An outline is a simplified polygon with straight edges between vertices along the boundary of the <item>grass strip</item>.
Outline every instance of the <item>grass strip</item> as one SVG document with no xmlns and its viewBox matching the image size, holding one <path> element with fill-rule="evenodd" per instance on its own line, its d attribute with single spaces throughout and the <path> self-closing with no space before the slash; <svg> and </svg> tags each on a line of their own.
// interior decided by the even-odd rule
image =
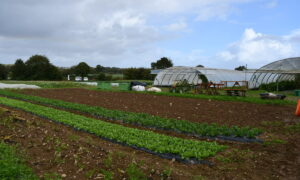
<svg viewBox="0 0 300 180">
<path fill-rule="evenodd" d="M 111 90 L 106 90 L 97 88 L 93 87 L 95 88 L 89 88 L 92 90 L 108 92 L 114 91 L 115 92 L 124 92 L 131 93 L 144 94 L 148 94 L 160 96 L 164 96 L 177 97 L 183 98 L 202 99 L 207 99 L 219 101 L 241 102 L 242 102 L 258 104 L 280 105 L 294 105 L 298 103 L 295 101 L 288 100 L 268 99 L 261 99 L 258 97 L 254 97 L 248 96 L 244 97 L 238 96 L 218 95 L 195 94 L 191 93 L 187 93 L 179 94 L 181 93 L 163 92 L 158 92 L 160 93 L 154 92 L 150 92 L 146 91 L 142 92 L 135 91 L 131 91 Z"/>
<path fill-rule="evenodd" d="M 215 95 L 195 94 L 185 94 L 166 92 L 155 93 L 153 92 L 134 92 L 137 93 L 143 93 L 156 95 L 160 96 L 164 96 L 179 97 L 184 98 L 203 99 L 207 99 L 221 101 L 241 102 L 245 102 L 249 103 L 260 104 L 280 105 L 295 105 L 296 103 L 295 101 L 283 100 L 274 99 L 270 100 L 266 99 L 261 99 L 257 97 L 245 97 L 235 96 L 219 95 Z"/>
<path fill-rule="evenodd" d="M 31 169 L 25 165 L 23 160 L 17 155 L 15 147 L 11 146 L 8 145 L 3 142 L 0 141 L 0 179 L 3 180 L 17 179 L 28 180 L 33 180 L 38 179 L 36 175 L 34 175 Z"/>
<path fill-rule="evenodd" d="M 184 159 L 195 158 L 199 160 L 207 157 L 214 156 L 218 152 L 225 149 L 227 146 L 219 145 L 215 142 L 208 142 L 191 140 L 172 137 L 155 133 L 148 131 L 125 127 L 123 126 L 106 122 L 95 119 L 89 118 L 64 111 L 51 108 L 22 101 L 7 98 L 3 97 L 0 97 L 0 104 L 20 109 L 49 119 L 63 124 L 68 125 L 77 129 L 89 132 L 101 137 L 116 141 L 119 143 L 123 143 L 130 146 L 134 146 L 147 149 L 157 153 L 168 153 L 172 154 L 177 155 Z"/>
<path fill-rule="evenodd" d="M 0 90 L 0 95 L 3 95 L 9 97 L 17 98 L 54 106 L 78 111 L 101 117 L 112 120 L 120 120 L 125 123 L 134 124 L 140 125 L 146 127 L 152 127 L 162 129 L 170 130 L 182 133 L 186 133 L 195 135 L 200 136 L 208 136 L 212 137 L 223 136 L 244 137 L 249 138 L 254 138 L 262 132 L 262 130 L 255 128 L 234 126 L 230 127 L 223 125 L 212 124 L 202 123 L 197 123 L 191 122 L 184 120 L 180 120 L 168 118 L 164 118 L 143 113 L 137 113 L 106 109 L 106 108 L 84 105 L 85 104 L 72 103 L 54 99 L 50 99 L 41 97 L 22 94 L 4 90 Z"/>
</svg>

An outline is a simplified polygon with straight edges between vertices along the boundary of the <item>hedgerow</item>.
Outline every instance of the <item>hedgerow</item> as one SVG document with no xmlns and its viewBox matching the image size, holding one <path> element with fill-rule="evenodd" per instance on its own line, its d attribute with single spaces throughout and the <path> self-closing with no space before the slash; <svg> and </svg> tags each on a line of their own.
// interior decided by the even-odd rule
<svg viewBox="0 0 300 180">
<path fill-rule="evenodd" d="M 112 110 L 100 107 L 84 105 L 85 104 L 72 103 L 54 99 L 50 99 L 41 97 L 22 94 L 4 90 L 0 90 L 0 95 L 21 99 L 54 106 L 78 111 L 86 113 L 111 120 L 120 120 L 125 123 L 134 124 L 140 125 L 146 127 L 152 127 L 162 129 L 171 130 L 182 133 L 187 133 L 199 136 L 208 136 L 212 137 L 221 136 L 230 136 L 239 137 L 254 138 L 262 132 L 260 129 L 247 127 L 242 127 L 234 126 L 230 127 L 225 125 L 218 125 L 214 123 L 210 124 L 204 123 L 197 123 L 191 122 L 184 120 L 180 120 L 168 118 L 164 118 L 144 113 L 138 113 L 128 112 L 116 110 Z"/>
<path fill-rule="evenodd" d="M 178 155 L 184 159 L 195 158 L 199 160 L 207 157 L 214 156 L 218 152 L 224 150 L 227 146 L 219 145 L 215 142 L 208 142 L 184 139 L 163 135 L 148 131 L 125 127 L 120 125 L 98 120 L 75 114 L 68 112 L 26 102 L 7 98 L 3 97 L 0 97 L 0 104 L 20 109 L 51 120 L 57 122 L 70 126 L 76 129 L 85 131 L 96 135 L 103 138 L 115 141 L 119 143 L 123 143 L 127 145 L 146 149 L 157 153 Z"/>
</svg>

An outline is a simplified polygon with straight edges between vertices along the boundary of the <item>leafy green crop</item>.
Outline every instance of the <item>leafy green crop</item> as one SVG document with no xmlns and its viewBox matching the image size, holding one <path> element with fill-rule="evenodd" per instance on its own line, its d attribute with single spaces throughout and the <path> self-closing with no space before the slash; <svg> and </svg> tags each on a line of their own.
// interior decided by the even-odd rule
<svg viewBox="0 0 300 180">
<path fill-rule="evenodd" d="M 215 155 L 218 152 L 226 148 L 227 146 L 219 145 L 215 142 L 209 142 L 190 140 L 173 137 L 168 136 L 159 134 L 148 131 L 125 127 L 120 125 L 110 123 L 78 115 L 68 112 L 47 107 L 34 104 L 27 102 L 0 97 L 0 104 L 20 109 L 49 119 L 63 124 L 68 125 L 77 129 L 86 131 L 94 134 L 100 137 L 105 138 L 129 145 L 147 149 L 159 153 L 169 153 L 178 155 L 184 158 L 194 158 L 201 159 Z"/>
<path fill-rule="evenodd" d="M 3 180 L 16 179 L 29 180 L 33 180 L 38 179 L 33 173 L 31 169 L 29 167 L 25 166 L 23 161 L 17 156 L 16 150 L 15 148 L 4 143 L 0 141 L 0 179 Z"/>
<path fill-rule="evenodd" d="M 128 112 L 116 110 L 112 110 L 100 107 L 90 106 L 82 104 L 67 102 L 59 100 L 21 94 L 3 90 L 0 90 L 0 95 L 21 99 L 54 106 L 78 111 L 90 114 L 96 116 L 106 118 L 112 120 L 121 120 L 125 123 L 136 124 L 147 127 L 153 127 L 162 129 L 171 130 L 178 132 L 192 134 L 200 136 L 209 136 L 213 137 L 218 136 L 231 136 L 253 138 L 258 135 L 262 132 L 260 129 L 247 127 L 241 127 L 233 126 L 235 127 L 221 126 L 216 124 L 198 123 L 191 122 L 184 120 L 180 120 L 168 118 L 163 118 L 143 113 L 138 113 Z"/>
</svg>

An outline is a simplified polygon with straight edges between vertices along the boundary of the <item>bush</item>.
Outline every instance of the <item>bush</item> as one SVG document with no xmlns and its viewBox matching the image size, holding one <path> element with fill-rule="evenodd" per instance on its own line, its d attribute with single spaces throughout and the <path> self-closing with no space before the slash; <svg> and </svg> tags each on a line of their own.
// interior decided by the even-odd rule
<svg viewBox="0 0 300 180">
<path fill-rule="evenodd" d="M 300 74 L 297 74 L 295 79 L 296 87 L 296 88 L 300 88 Z"/>
<path fill-rule="evenodd" d="M 297 88 L 297 84 L 296 81 L 282 81 L 278 83 L 278 90 L 281 91 L 288 90 L 292 90 Z M 265 84 L 261 84 L 259 88 L 260 90 L 273 91 L 277 91 L 277 82 L 271 82 L 273 83 Z"/>
<path fill-rule="evenodd" d="M 8 73 L 7 69 L 4 65 L 0 64 L 0 80 L 6 80 L 7 79 L 7 75 Z"/>
<path fill-rule="evenodd" d="M 96 78 L 97 80 L 102 81 L 111 81 L 112 79 L 112 75 L 107 75 L 104 73 L 99 73 Z"/>
<path fill-rule="evenodd" d="M 129 68 L 124 70 L 124 79 L 129 80 L 153 80 L 154 78 L 155 77 L 151 74 L 151 70 L 150 69 L 142 68 Z"/>
</svg>

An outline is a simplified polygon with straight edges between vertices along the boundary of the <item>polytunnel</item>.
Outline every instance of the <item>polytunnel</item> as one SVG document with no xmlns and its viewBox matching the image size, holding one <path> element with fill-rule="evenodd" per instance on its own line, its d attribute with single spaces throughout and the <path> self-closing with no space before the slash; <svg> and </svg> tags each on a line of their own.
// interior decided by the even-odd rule
<svg viewBox="0 0 300 180">
<path fill-rule="evenodd" d="M 296 75 L 300 73 L 300 57 L 297 57 L 293 58 L 289 58 L 276 61 L 266 65 L 255 71 L 250 79 L 249 83 L 249 87 L 253 88 L 257 88 L 262 84 L 268 84 L 274 82 L 286 81 L 295 80 Z"/>
<path fill-rule="evenodd" d="M 184 80 L 186 80 L 191 84 L 198 84 L 202 82 L 202 81 L 199 77 L 199 75 L 203 75 L 208 79 L 206 80 L 210 81 L 214 83 L 220 83 L 223 81 L 249 81 L 249 80 L 252 75 L 252 73 L 248 71 L 241 71 L 222 69 L 207 68 L 197 67 L 193 67 L 175 66 L 177 67 L 173 67 L 165 69 L 159 72 L 156 77 L 154 81 L 154 85 L 157 86 L 171 86 L 176 82 Z"/>
</svg>

